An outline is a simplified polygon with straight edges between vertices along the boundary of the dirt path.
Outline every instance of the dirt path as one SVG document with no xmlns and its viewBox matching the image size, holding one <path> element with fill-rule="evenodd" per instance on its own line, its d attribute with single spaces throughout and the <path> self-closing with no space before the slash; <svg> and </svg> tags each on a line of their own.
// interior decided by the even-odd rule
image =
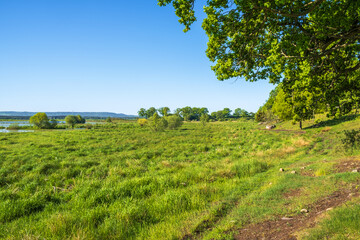
<svg viewBox="0 0 360 240">
<path fill-rule="evenodd" d="M 279 129 L 257 129 L 263 131 L 279 132 L 289 132 L 299 134 L 304 134 L 307 132 L 303 130 L 295 130 Z"/>
<path fill-rule="evenodd" d="M 359 196 L 359 192 L 354 185 L 354 186 L 349 189 L 344 189 L 337 191 L 330 195 L 318 201 L 311 205 L 307 207 L 308 213 L 303 213 L 290 217 L 280 217 L 276 220 L 268 221 L 261 222 L 256 224 L 251 224 L 240 230 L 234 237 L 234 239 L 241 240 L 265 240 L 280 239 L 293 240 L 298 239 L 293 234 L 303 229 L 308 228 L 315 227 L 316 219 L 320 214 L 330 210 L 333 208 L 338 206 L 351 199 L 352 197 Z"/>
</svg>

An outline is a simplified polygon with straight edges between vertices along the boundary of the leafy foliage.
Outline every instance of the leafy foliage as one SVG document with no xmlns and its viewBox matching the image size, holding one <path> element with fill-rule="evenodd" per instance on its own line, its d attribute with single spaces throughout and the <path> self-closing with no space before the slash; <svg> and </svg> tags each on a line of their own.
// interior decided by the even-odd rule
<svg viewBox="0 0 360 240">
<path fill-rule="evenodd" d="M 49 120 L 46 114 L 42 112 L 39 112 L 31 117 L 29 121 L 30 123 L 35 125 L 37 128 L 44 129 L 51 128 L 52 126 L 52 124 L 50 124 Z"/>
<path fill-rule="evenodd" d="M 342 138 L 342 142 L 345 148 L 349 150 L 356 148 L 360 146 L 360 130 L 356 130 L 352 129 L 354 130 L 344 130 L 344 137 Z"/>
<path fill-rule="evenodd" d="M 72 115 L 68 115 L 67 117 L 66 115 L 65 122 L 73 128 L 77 124 L 82 124 L 86 122 L 86 120 L 82 117 L 79 115 L 76 116 Z"/>
<path fill-rule="evenodd" d="M 173 115 L 166 117 L 166 120 L 168 124 L 168 126 L 167 124 L 168 129 L 174 130 L 172 129 L 177 129 L 183 125 L 183 122 L 182 118 L 176 115 Z"/>
<path fill-rule="evenodd" d="M 137 121 L 138 124 L 142 127 L 146 125 L 148 121 L 146 120 L 148 119 L 143 119 L 139 118 Z"/>
<path fill-rule="evenodd" d="M 282 72 L 286 75 L 288 70 L 301 72 L 301 68 L 308 64 L 312 65 L 311 75 L 321 75 L 326 71 L 344 76 L 349 73 L 354 72 L 360 68 L 359 55 L 360 24 L 359 20 L 360 12 L 360 2 L 351 0 L 335 1 L 314 0 L 297 1 L 285 1 L 281 0 L 271 1 L 248 1 L 212 0 L 207 2 L 204 9 L 207 16 L 202 25 L 209 38 L 207 53 L 210 60 L 217 62 L 213 69 L 220 80 L 236 77 L 243 77 L 251 81 L 268 78 L 275 83 L 280 81 Z M 180 22 L 185 26 L 185 30 L 189 29 L 191 24 L 196 20 L 193 9 L 195 0 L 158 0 L 159 5 L 163 6 L 172 3 Z M 331 78 L 341 81 L 336 75 Z"/>
<path fill-rule="evenodd" d="M 148 125 L 150 128 L 152 130 L 156 132 L 164 131 L 168 125 L 168 123 L 165 118 L 160 117 L 157 113 L 156 111 L 153 116 L 148 119 Z"/>
<path fill-rule="evenodd" d="M 200 118 L 200 121 L 203 126 L 207 126 L 205 125 L 209 122 L 209 118 L 210 119 L 208 114 L 202 114 Z"/>
<path fill-rule="evenodd" d="M 211 0 L 206 2 L 204 10 L 207 15 L 203 22 L 202 26 L 209 38 L 207 53 L 208 58 L 216 64 L 212 68 L 219 80 L 242 77 L 249 81 L 268 79 L 272 83 L 276 84 L 281 82 L 283 91 L 288 98 L 286 102 L 292 106 L 294 119 L 300 122 L 311 118 L 317 109 L 327 107 L 330 115 L 340 117 L 359 105 L 360 87 L 360 1 L 349 0 L 335 1 L 316 0 L 296 1 L 277 0 L 273 1 L 245 0 L 234 1 L 230 0 Z M 196 20 L 194 13 L 194 6 L 195 0 L 157 0 L 161 7 L 172 3 L 181 24 L 185 25 L 185 31 L 189 30 L 192 23 Z M 271 108 L 263 107 L 256 117 L 259 122 L 271 117 Z"/>
</svg>

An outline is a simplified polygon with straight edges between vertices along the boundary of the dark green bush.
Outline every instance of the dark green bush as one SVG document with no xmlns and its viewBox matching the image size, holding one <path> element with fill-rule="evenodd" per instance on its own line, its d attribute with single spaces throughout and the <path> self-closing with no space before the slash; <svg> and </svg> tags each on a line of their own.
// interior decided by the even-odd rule
<svg viewBox="0 0 360 240">
<path fill-rule="evenodd" d="M 176 115 L 174 115 L 166 117 L 166 121 L 168 122 L 168 128 L 171 129 L 176 129 L 182 126 L 183 125 L 183 121 L 182 121 L 181 117 L 180 117 Z"/>
<path fill-rule="evenodd" d="M 345 149 L 349 150 L 351 149 L 358 148 L 360 144 L 360 129 L 358 130 L 344 130 L 344 137 L 342 138 L 342 142 L 345 148 Z"/>
</svg>

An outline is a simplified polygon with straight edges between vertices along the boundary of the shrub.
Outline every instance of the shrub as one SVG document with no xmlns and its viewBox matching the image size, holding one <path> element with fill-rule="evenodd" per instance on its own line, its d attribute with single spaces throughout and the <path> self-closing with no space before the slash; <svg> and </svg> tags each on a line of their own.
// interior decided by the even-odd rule
<svg viewBox="0 0 360 240">
<path fill-rule="evenodd" d="M 345 135 L 343 139 L 342 140 L 343 146 L 344 144 L 345 149 L 349 150 L 350 149 L 356 148 L 359 146 L 360 140 L 360 130 L 344 130 L 344 135 Z"/>
<path fill-rule="evenodd" d="M 85 118 L 81 117 L 83 116 L 77 115 L 76 118 L 77 123 L 82 124 L 84 124 L 86 122 Z"/>
<path fill-rule="evenodd" d="M 165 118 L 162 118 L 155 112 L 153 116 L 149 118 L 148 122 L 148 126 L 154 131 L 156 132 L 160 131 L 164 131 L 165 129 L 168 125 L 168 123 Z"/>
<path fill-rule="evenodd" d="M 39 112 L 30 118 L 29 122 L 32 124 L 34 124 L 37 128 L 44 129 L 51 128 L 51 124 L 50 123 L 47 115 L 46 114 L 46 113 Z"/>
<path fill-rule="evenodd" d="M 18 123 L 12 123 L 11 125 L 6 128 L 9 130 L 17 130 L 21 129 L 21 128 Z"/>
<path fill-rule="evenodd" d="M 68 115 L 67 117 L 66 115 L 65 122 L 73 128 L 77 122 L 77 120 L 76 116 L 72 115 Z"/>
<path fill-rule="evenodd" d="M 206 122 L 209 122 L 209 115 L 207 114 L 202 114 L 200 118 L 200 120 L 203 126 L 204 126 L 208 123 Z"/>
<path fill-rule="evenodd" d="M 52 120 L 48 123 L 50 124 L 50 128 L 54 129 L 55 128 L 57 127 L 58 122 L 57 121 L 53 119 L 54 120 Z"/>
<path fill-rule="evenodd" d="M 143 119 L 139 118 L 137 121 L 138 124 L 142 127 L 146 125 L 148 121 L 146 120 L 148 119 Z"/>
<path fill-rule="evenodd" d="M 173 116 L 168 116 L 166 119 L 166 120 L 168 123 L 168 128 L 171 129 L 176 129 L 182 126 L 183 122 L 181 118 L 182 117 L 180 117 L 176 115 L 171 115 Z"/>
<path fill-rule="evenodd" d="M 67 117 L 66 115 L 65 122 L 73 128 L 75 125 L 76 124 L 83 124 L 87 121 L 84 118 L 79 115 L 76 116 L 72 115 L 68 115 Z"/>
</svg>

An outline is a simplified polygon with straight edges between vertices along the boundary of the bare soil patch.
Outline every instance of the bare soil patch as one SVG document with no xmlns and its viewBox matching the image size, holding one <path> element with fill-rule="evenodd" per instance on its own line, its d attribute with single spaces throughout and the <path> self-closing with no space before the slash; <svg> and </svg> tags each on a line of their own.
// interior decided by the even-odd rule
<svg viewBox="0 0 360 240">
<path fill-rule="evenodd" d="M 279 129 L 258 129 L 261 130 L 267 131 L 278 132 L 290 132 L 298 134 L 304 134 L 307 132 L 305 131 L 299 130 L 295 130 Z"/>
<path fill-rule="evenodd" d="M 292 216 L 282 216 L 275 220 L 270 220 L 262 222 L 255 224 L 251 224 L 247 226 L 240 230 L 234 237 L 234 239 L 241 240 L 265 240 L 280 239 L 293 240 L 297 239 L 294 233 L 306 228 L 314 227 L 316 223 L 316 219 L 320 214 L 330 210 L 333 208 L 338 206 L 351 199 L 352 197 L 359 196 L 359 192 L 354 184 L 351 188 L 339 190 L 307 207 L 308 213 L 302 213 L 298 215 Z"/>
<path fill-rule="evenodd" d="M 360 172 L 360 161 L 355 158 L 349 158 L 351 159 L 343 160 L 339 163 L 340 164 L 335 165 L 335 172 L 340 173 L 347 172 L 351 172 L 355 170 L 357 170 L 357 172 Z"/>
<path fill-rule="evenodd" d="M 301 195 L 302 190 L 300 188 L 298 189 L 292 189 L 289 191 L 283 194 L 283 197 L 287 199 L 289 199 L 297 197 Z"/>
</svg>

